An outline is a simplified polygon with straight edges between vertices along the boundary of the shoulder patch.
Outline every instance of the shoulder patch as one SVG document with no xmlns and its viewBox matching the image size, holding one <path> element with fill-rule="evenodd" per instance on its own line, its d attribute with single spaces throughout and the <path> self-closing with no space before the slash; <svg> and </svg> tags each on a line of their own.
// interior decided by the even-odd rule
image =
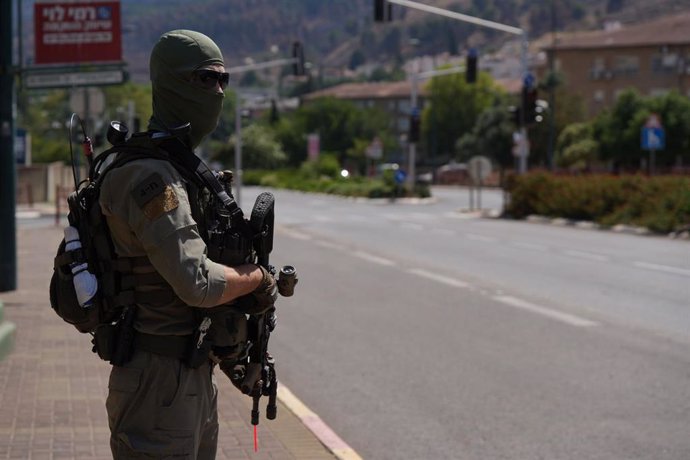
<svg viewBox="0 0 690 460">
<path fill-rule="evenodd" d="M 174 190 L 171 185 L 165 184 L 161 176 L 157 173 L 153 173 L 135 187 L 131 194 L 136 203 L 150 220 L 154 220 L 166 212 L 176 209 L 179 205 L 179 200 Z"/>
</svg>

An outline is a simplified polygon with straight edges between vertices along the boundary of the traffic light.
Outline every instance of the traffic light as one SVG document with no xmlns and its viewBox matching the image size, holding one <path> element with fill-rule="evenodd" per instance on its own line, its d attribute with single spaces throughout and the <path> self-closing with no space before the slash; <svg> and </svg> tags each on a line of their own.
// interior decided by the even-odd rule
<svg viewBox="0 0 690 460">
<path fill-rule="evenodd" d="M 477 76 L 477 64 L 478 54 L 476 48 L 471 48 L 468 52 L 466 60 L 466 68 L 465 75 L 467 83 L 475 83 Z"/>
<path fill-rule="evenodd" d="M 538 94 L 537 88 L 533 86 L 523 86 L 522 93 L 522 102 L 521 107 L 524 114 L 524 123 L 527 125 L 532 124 L 541 120 L 541 114 L 538 121 L 537 118 L 538 113 L 541 113 L 541 110 L 538 110 L 537 102 Z"/>
<path fill-rule="evenodd" d="M 293 44 L 292 53 L 292 57 L 296 60 L 293 64 L 293 76 L 304 76 L 305 72 L 304 53 L 302 43 L 296 40 Z"/>
<path fill-rule="evenodd" d="M 387 22 L 392 20 L 392 4 L 387 2 L 386 0 L 374 0 L 374 18 L 375 22 Z"/>
<path fill-rule="evenodd" d="M 420 126 L 421 122 L 420 117 L 420 113 L 418 108 L 414 108 L 410 116 L 410 121 L 408 137 L 408 143 L 418 143 L 420 139 Z"/>
</svg>

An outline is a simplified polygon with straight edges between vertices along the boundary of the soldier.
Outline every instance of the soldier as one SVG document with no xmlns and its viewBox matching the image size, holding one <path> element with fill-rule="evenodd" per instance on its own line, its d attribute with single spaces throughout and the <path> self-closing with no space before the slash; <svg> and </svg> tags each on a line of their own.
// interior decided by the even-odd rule
<svg viewBox="0 0 690 460">
<path fill-rule="evenodd" d="M 135 278 L 136 306 L 134 345 L 131 360 L 112 368 L 106 405 L 111 433 L 111 448 L 114 458 L 166 458 L 173 455 L 194 459 L 215 459 L 218 429 L 215 380 L 212 366 L 206 358 L 194 366 L 188 362 L 189 351 L 199 337 L 200 317 L 211 307 L 230 303 L 241 296 L 252 295 L 258 308 L 269 308 L 275 300 L 275 279 L 264 269 L 252 263 L 229 267 L 208 259 L 202 220 L 204 199 L 209 193 L 169 161 L 152 157 L 133 160 L 110 171 L 104 178 L 99 199 L 118 258 L 130 261 Z M 178 147 L 170 155 L 192 155 L 192 151 L 217 125 L 228 80 L 220 50 L 208 36 L 190 30 L 176 30 L 164 34 L 153 48 L 150 63 L 153 98 L 153 113 L 145 136 L 152 141 L 169 141 Z M 178 128 L 189 123 L 192 129 Z"/>
</svg>

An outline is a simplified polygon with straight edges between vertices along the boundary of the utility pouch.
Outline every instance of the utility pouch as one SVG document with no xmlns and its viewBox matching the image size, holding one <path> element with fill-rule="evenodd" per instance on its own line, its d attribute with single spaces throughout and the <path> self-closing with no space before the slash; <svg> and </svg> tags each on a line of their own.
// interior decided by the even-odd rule
<svg viewBox="0 0 690 460">
<path fill-rule="evenodd" d="M 111 361 L 115 352 L 117 338 L 119 329 L 118 324 L 103 324 L 96 328 L 92 342 L 94 346 L 93 350 L 102 360 Z"/>
<path fill-rule="evenodd" d="M 128 305 L 125 309 L 121 318 L 115 326 L 115 337 L 113 353 L 109 363 L 115 366 L 122 366 L 131 360 L 134 353 L 134 337 L 135 333 L 134 324 L 136 313 L 136 307 Z"/>
<path fill-rule="evenodd" d="M 205 337 L 201 339 L 200 345 L 198 345 L 199 337 L 199 332 L 197 331 L 195 338 L 192 342 L 192 346 L 186 362 L 187 367 L 195 369 L 198 368 L 205 363 L 209 361 L 209 354 L 212 348 L 212 341 Z"/>
<path fill-rule="evenodd" d="M 212 323 L 211 318 L 207 316 L 203 318 L 195 333 L 191 342 L 191 347 L 186 361 L 186 365 L 191 368 L 195 369 L 199 367 L 210 359 L 210 352 L 212 349 L 213 343 L 211 339 L 208 335 L 209 329 Z"/>
</svg>

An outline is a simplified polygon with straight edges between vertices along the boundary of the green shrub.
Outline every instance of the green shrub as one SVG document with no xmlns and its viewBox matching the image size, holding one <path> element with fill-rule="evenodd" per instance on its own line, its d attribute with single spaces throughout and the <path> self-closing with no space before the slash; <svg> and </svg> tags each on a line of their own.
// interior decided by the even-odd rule
<svg viewBox="0 0 690 460">
<path fill-rule="evenodd" d="M 668 232 L 690 225 L 690 178 L 673 176 L 624 176 L 620 177 L 600 175 L 566 176 L 558 176 L 541 172 L 537 172 L 519 176 L 511 176 L 506 182 L 506 190 L 511 194 L 505 213 L 517 218 L 522 218 L 531 214 L 580 220 L 594 221 L 606 226 L 621 224 L 644 226 L 655 232 Z"/>
</svg>

